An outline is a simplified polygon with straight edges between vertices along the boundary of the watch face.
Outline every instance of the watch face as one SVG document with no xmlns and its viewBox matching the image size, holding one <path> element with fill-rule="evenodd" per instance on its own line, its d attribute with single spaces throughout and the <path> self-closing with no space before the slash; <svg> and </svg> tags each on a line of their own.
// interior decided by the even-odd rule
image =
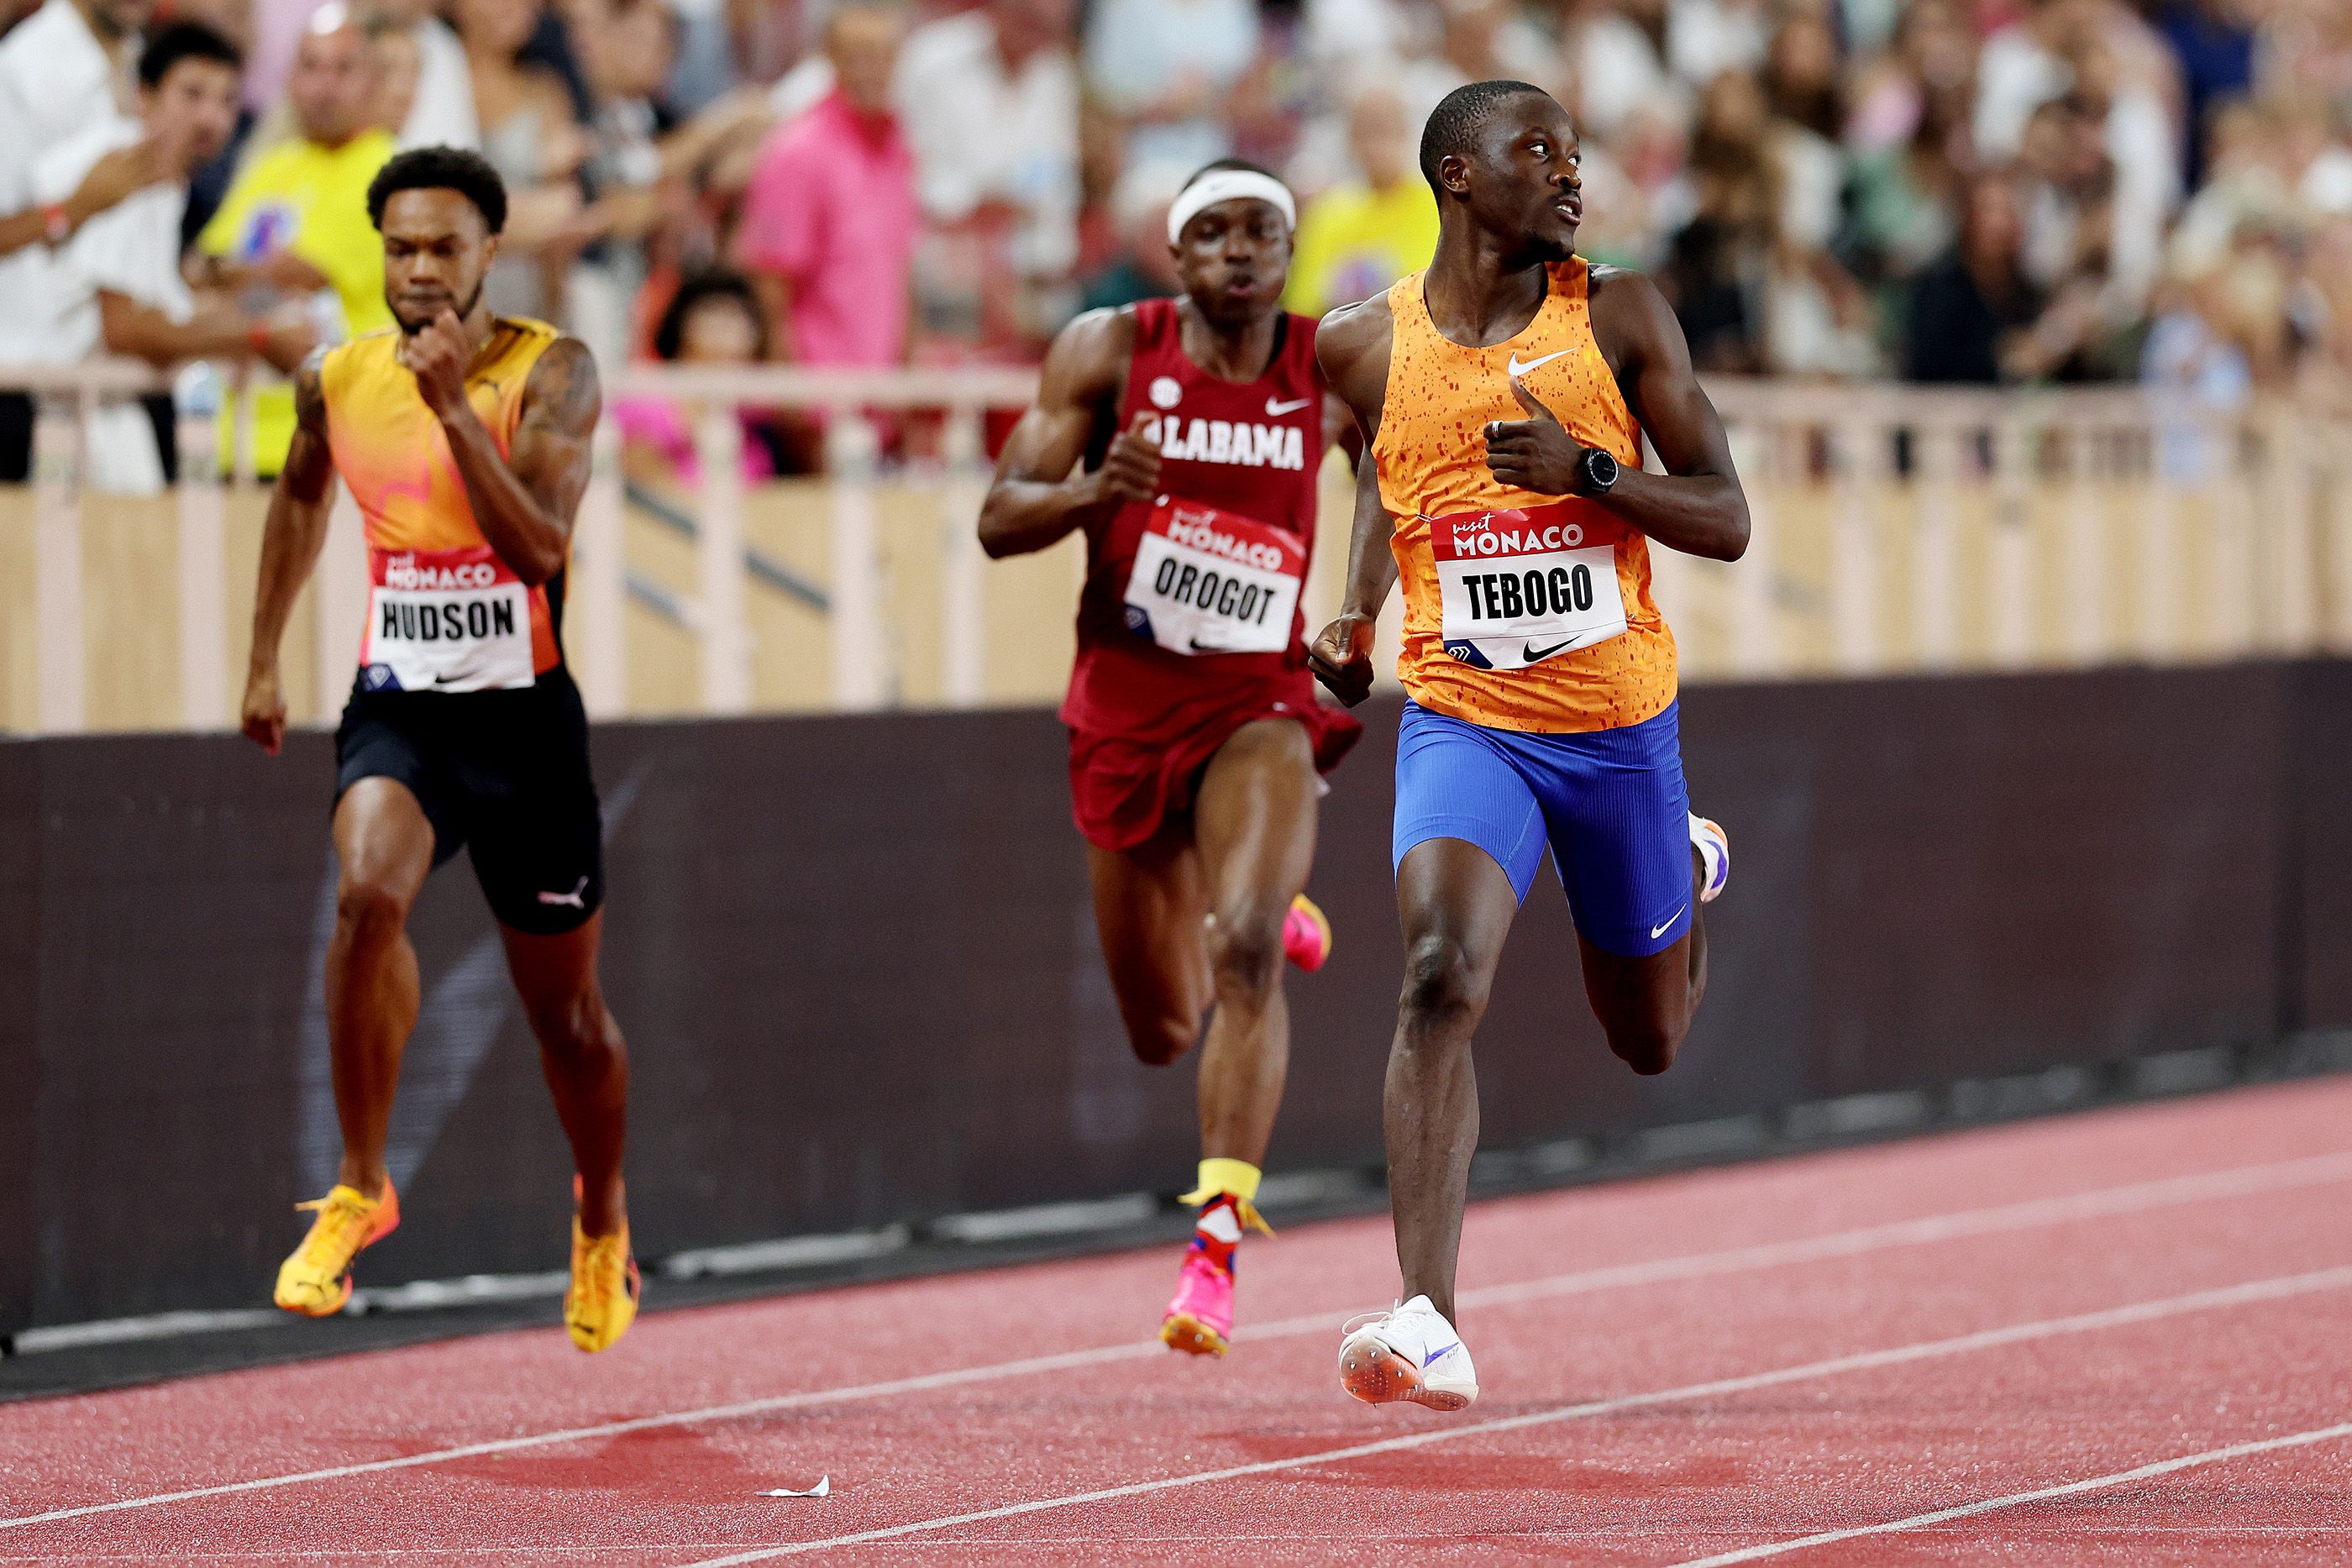
<svg viewBox="0 0 2352 1568">
<path fill-rule="evenodd" d="M 1588 453 L 1585 462 L 1587 478 L 1595 487 L 1605 490 L 1614 485 L 1619 476 L 1619 464 L 1611 454 L 1596 448 Z"/>
</svg>

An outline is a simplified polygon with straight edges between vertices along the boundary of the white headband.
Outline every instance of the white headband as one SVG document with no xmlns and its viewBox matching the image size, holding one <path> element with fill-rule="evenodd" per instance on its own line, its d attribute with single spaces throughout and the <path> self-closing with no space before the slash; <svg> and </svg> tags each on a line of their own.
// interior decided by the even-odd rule
<svg viewBox="0 0 2352 1568">
<path fill-rule="evenodd" d="M 1181 231 L 1190 219 L 1210 206 L 1236 198 L 1255 198 L 1275 206 L 1283 215 L 1286 225 L 1295 228 L 1297 220 L 1295 199 L 1284 184 L 1268 175 L 1249 170 L 1223 169 L 1205 174 L 1189 185 L 1169 208 L 1168 235 L 1171 246 L 1180 243 Z"/>
</svg>

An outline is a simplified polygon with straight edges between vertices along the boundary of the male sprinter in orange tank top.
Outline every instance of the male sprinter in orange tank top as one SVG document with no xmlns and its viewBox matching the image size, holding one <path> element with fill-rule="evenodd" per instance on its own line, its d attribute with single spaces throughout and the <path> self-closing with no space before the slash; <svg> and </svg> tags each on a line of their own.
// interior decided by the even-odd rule
<svg viewBox="0 0 2352 1568">
<path fill-rule="evenodd" d="M 1227 160 L 1195 174 L 1170 210 L 1169 240 L 1185 295 L 1079 317 L 1048 351 L 1038 401 L 1011 434 L 979 525 L 983 547 L 995 558 L 1043 549 L 1077 530 L 1088 544 L 1076 663 L 1066 705 L 1075 818 L 1087 841 L 1097 931 L 1132 1049 L 1148 1064 L 1171 1063 L 1204 1038 L 1198 1085 L 1202 1157 L 1190 1201 L 1202 1206 L 1161 1337 L 1174 1350 L 1222 1355 L 1233 1327 L 1234 1256 L 1244 1227 L 1264 1228 L 1254 1203 L 1286 1072 L 1288 1033 L 1280 964 L 1318 969 L 1331 946 L 1328 926 L 1303 893 L 1314 855 L 1319 780 L 1361 733 L 1353 717 L 1319 702 L 1307 665 L 1298 601 L 1314 538 L 1318 476 L 1328 438 L 1353 426 L 1316 369 L 1311 320 L 1281 310 L 1296 210 L 1291 193 L 1264 169 Z"/>
<path fill-rule="evenodd" d="M 585 710 L 562 659 L 561 610 L 574 515 L 586 483 L 601 392 L 586 348 L 541 322 L 493 318 L 480 298 L 508 204 L 499 174 L 477 154 L 431 147 L 394 157 L 373 179 L 368 206 L 383 241 L 386 299 L 399 327 L 316 353 L 297 375 L 298 429 L 272 498 L 264 537 L 243 728 L 274 756 L 287 722 L 278 657 L 289 612 L 322 546 L 334 477 L 340 472 L 363 516 L 373 580 L 356 681 L 341 724 L 332 833 L 341 872 L 326 986 L 333 1082 L 344 1146 L 339 1176 L 305 1239 L 279 1270 L 276 1304 L 306 1316 L 333 1313 L 350 1299 L 355 1254 L 398 1225 L 398 1202 L 385 1166 L 386 1132 L 403 1049 L 420 1009 L 418 966 L 404 925 L 427 873 L 465 845 L 492 910 L 578 1171 L 566 1327 L 580 1349 L 604 1350 L 634 1321 L 638 1291 L 620 1176 L 628 1068 L 622 1037 L 601 996 L 596 971 L 603 890 L 599 805 L 591 777 Z"/>
<path fill-rule="evenodd" d="M 1430 268 L 1324 320 L 1317 349 L 1333 385 L 1361 421 L 1374 461 L 1362 465 L 1344 611 L 1313 645 L 1318 674 L 1349 703 L 1370 688 L 1374 621 L 1401 572 L 1407 601 L 1400 673 L 1410 697 L 1400 735 L 1393 845 L 1407 965 L 1385 1090 L 1385 1125 L 1403 1303 L 1342 1337 L 1340 1381 L 1355 1398 L 1459 1410 L 1477 1396 L 1475 1372 L 1453 1324 L 1455 1257 L 1479 1115 L 1470 1046 L 1509 926 L 1549 848 L 1576 918 L 1586 992 L 1615 1053 L 1643 1075 L 1669 1067 L 1706 987 L 1706 947 L 1698 911 L 1727 882 L 1728 849 L 1720 829 L 1689 813 L 1677 739 L 1675 644 L 1650 593 L 1650 543 L 1727 561 L 1745 551 L 1748 516 L 1719 420 L 1695 378 L 1678 322 L 1649 279 L 1620 269 L 1590 267 L 1572 254 L 1581 205 L 1578 140 L 1561 106 L 1527 83 L 1488 80 L 1455 90 L 1431 114 L 1420 158 L 1441 210 L 1441 240 Z M 1645 432 L 1666 473 L 1641 469 Z"/>
</svg>

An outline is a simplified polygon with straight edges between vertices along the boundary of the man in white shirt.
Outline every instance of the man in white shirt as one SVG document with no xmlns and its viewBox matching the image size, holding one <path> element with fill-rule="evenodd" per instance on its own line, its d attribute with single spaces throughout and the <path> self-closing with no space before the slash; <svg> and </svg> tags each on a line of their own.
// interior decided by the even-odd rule
<svg viewBox="0 0 2352 1568">
<path fill-rule="evenodd" d="M 117 115 L 127 99 L 121 70 L 145 23 L 153 0 L 47 0 L 41 9 L 0 38 L 0 214 L 17 214 L 43 204 L 33 193 L 33 164 L 64 141 Z M 0 298 L 11 307 L 0 312 L 0 366 L 45 361 L 47 280 L 50 260 L 47 246 L 33 244 L 0 258 Z M 0 388 L 0 483 L 20 482 L 29 476 L 32 400 Z M 46 198 L 47 204 L 62 204 L 71 191 Z M 72 231 L 58 224 L 56 239 Z"/>
<path fill-rule="evenodd" d="M 1253 0 L 1097 0 L 1090 17 L 1085 52 L 1086 77 L 1097 100 L 1128 122 L 1130 166 L 1167 163 L 1195 167 L 1232 153 L 1233 131 L 1226 117 L 1232 93 L 1257 57 L 1260 36 L 1258 14 Z"/>
<path fill-rule="evenodd" d="M 1064 279 L 1076 259 L 1078 204 L 1078 78 L 1072 50 L 1074 0 L 992 0 L 986 5 L 929 24 L 909 34 L 901 52 L 895 89 L 898 112 L 914 159 L 919 202 L 930 224 L 950 228 L 993 220 L 1010 225 L 1010 266 L 1030 285 Z"/>
<path fill-rule="evenodd" d="M 202 24 L 179 23 L 158 31 L 142 47 L 138 68 L 140 120 L 111 117 L 38 159 L 33 174 L 36 195 L 49 201 L 78 184 L 91 165 L 114 149 L 152 138 L 170 174 L 89 222 L 57 254 L 49 280 L 50 316 L 41 359 L 68 363 L 102 352 L 140 357 L 163 368 L 192 359 L 258 357 L 290 374 L 317 340 L 307 320 L 260 320 L 227 304 L 197 304 L 180 272 L 181 232 L 189 177 L 225 148 L 236 124 L 239 97 L 239 54 L 233 43 Z M 85 476 L 100 489 L 138 491 L 159 487 L 163 471 L 152 430 L 135 404 L 100 409 L 86 443 Z"/>
</svg>

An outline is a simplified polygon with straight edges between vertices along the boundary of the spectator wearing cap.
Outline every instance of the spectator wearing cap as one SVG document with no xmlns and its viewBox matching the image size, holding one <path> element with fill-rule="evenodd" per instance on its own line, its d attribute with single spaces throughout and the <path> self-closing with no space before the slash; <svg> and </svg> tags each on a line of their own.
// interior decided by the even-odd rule
<svg viewBox="0 0 2352 1568">
<path fill-rule="evenodd" d="M 58 256 L 50 297 L 56 311 L 49 344 L 58 363 L 106 352 L 138 357 L 165 368 L 190 359 L 258 356 L 281 371 L 291 373 L 317 340 L 303 317 L 267 319 L 228 303 L 198 303 L 180 272 L 180 231 L 189 176 L 222 148 L 237 120 L 239 53 L 224 37 L 201 24 L 180 23 L 158 31 L 142 47 L 138 67 L 140 120 L 114 119 L 56 150 L 36 169 L 36 190 L 69 190 L 105 152 L 152 137 L 175 178 L 149 187 L 87 225 Z M 139 491 L 159 487 L 166 475 L 166 430 L 155 428 L 134 404 L 98 409 L 86 440 L 86 479 L 100 489 Z"/>
<path fill-rule="evenodd" d="M 876 367 L 904 362 L 908 350 L 910 280 L 918 224 L 915 164 L 889 94 L 901 39 L 901 21 L 895 5 L 866 3 L 846 5 L 829 18 L 824 37 L 835 83 L 828 96 L 769 134 L 747 189 L 737 241 L 737 261 L 755 280 L 783 357 L 810 365 Z"/>
<path fill-rule="evenodd" d="M 366 211 L 368 183 L 396 149 L 393 136 L 369 123 L 376 91 L 376 57 L 361 27 L 341 4 L 331 3 L 316 12 L 297 47 L 285 87 L 296 134 L 249 158 L 196 243 L 205 283 L 258 300 L 291 303 L 310 308 L 332 337 L 347 337 L 388 327 L 393 319 L 384 302 L 381 244 Z M 258 475 L 275 475 L 290 443 L 295 420 L 291 389 L 277 385 L 255 392 L 254 458 Z M 225 421 L 225 441 L 235 427 Z"/>
</svg>

